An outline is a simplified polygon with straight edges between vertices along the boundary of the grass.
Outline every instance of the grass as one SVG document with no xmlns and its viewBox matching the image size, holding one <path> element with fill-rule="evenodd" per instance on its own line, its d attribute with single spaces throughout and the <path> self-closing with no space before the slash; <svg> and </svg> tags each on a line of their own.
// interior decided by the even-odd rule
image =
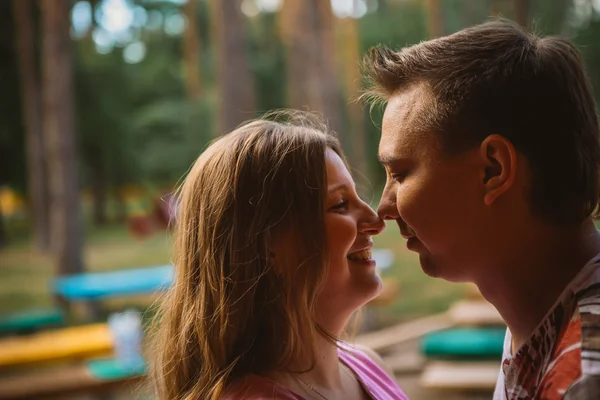
<svg viewBox="0 0 600 400">
<path fill-rule="evenodd" d="M 464 286 L 426 277 L 420 268 L 417 256 L 407 250 L 395 225 L 390 224 L 383 234 L 375 238 L 375 246 L 379 248 L 388 248 L 395 253 L 395 264 L 385 271 L 385 275 L 398 281 L 400 285 L 400 293 L 397 299 L 387 306 L 377 310 L 383 323 L 406 320 L 445 310 L 454 301 L 462 296 Z M 51 257 L 32 252 L 26 241 L 19 241 L 0 251 L 0 315 L 35 307 L 48 307 L 53 304 L 48 288 L 53 275 L 54 267 Z M 123 225 L 91 230 L 86 236 L 84 254 L 85 263 L 87 271 L 103 271 L 115 269 L 162 264 L 169 262 L 170 256 L 170 239 L 168 234 L 160 233 L 142 241 L 132 238 Z"/>
<path fill-rule="evenodd" d="M 52 257 L 36 253 L 27 245 L 20 241 L 0 251 L 0 315 L 35 307 L 50 307 L 52 303 L 49 287 L 55 268 Z M 170 254 L 170 248 L 169 239 L 167 233 L 161 233 L 142 241 L 131 238 L 124 226 L 113 227 L 96 229 L 88 234 L 85 241 L 84 258 L 87 271 L 106 271 L 116 269 L 163 264 L 169 262 Z"/>
</svg>

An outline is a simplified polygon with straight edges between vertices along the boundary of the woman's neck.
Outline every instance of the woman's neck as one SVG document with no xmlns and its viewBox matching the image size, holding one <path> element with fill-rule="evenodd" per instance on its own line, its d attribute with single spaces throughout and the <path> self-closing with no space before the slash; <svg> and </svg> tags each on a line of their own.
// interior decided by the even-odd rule
<svg viewBox="0 0 600 400">
<path fill-rule="evenodd" d="M 341 376 L 343 372 L 338 355 L 338 349 L 335 344 L 323 337 L 318 337 L 315 346 L 315 350 L 314 367 L 309 371 L 300 375 L 304 380 L 320 387 L 328 388 L 334 390 L 340 388 L 342 384 Z"/>
</svg>

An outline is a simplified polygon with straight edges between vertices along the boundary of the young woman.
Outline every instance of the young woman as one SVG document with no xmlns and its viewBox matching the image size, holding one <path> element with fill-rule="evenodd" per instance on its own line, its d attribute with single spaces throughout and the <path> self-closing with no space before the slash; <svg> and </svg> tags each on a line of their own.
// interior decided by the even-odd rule
<svg viewBox="0 0 600 400">
<path fill-rule="evenodd" d="M 321 122 L 307 114 L 290 112 L 282 115 L 280 121 L 262 120 L 251 122 L 216 140 L 197 160 L 182 186 L 175 235 L 175 253 L 176 277 L 162 311 L 154 347 L 157 353 L 152 367 L 158 400 L 312 399 L 406 399 L 405 395 L 381 365 L 381 360 L 374 352 L 357 348 L 340 340 L 353 313 L 380 293 L 381 283 L 371 256 L 372 238 L 384 229 L 384 223 L 357 194 L 338 141 Z"/>
</svg>

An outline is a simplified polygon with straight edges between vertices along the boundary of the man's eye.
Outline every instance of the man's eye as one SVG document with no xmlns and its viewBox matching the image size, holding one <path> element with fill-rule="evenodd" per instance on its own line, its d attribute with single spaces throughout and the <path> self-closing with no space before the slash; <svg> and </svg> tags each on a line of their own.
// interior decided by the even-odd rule
<svg viewBox="0 0 600 400">
<path fill-rule="evenodd" d="M 391 174 L 391 178 L 397 182 L 401 183 L 404 180 L 406 176 L 405 174 L 395 173 L 396 174 Z"/>
</svg>

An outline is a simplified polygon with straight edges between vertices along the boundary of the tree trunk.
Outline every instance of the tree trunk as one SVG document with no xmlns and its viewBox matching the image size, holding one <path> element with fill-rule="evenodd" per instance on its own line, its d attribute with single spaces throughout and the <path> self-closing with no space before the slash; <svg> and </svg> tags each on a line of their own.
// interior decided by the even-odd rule
<svg viewBox="0 0 600 400">
<path fill-rule="evenodd" d="M 114 190 L 115 208 L 115 222 L 120 224 L 127 223 L 127 207 L 126 200 L 123 194 L 123 190 L 119 186 Z"/>
<path fill-rule="evenodd" d="M 427 0 L 426 7 L 427 5 L 428 30 L 429 34 L 429 38 L 432 39 L 443 36 L 444 32 L 444 28 L 442 22 L 442 17 L 440 5 L 440 0 Z"/>
<path fill-rule="evenodd" d="M 48 190 L 44 156 L 41 120 L 41 106 L 40 101 L 41 95 L 38 72 L 36 68 L 35 45 L 35 31 L 30 0 L 12 0 L 14 18 L 16 29 L 16 50 L 20 74 L 21 97 L 23 113 L 23 120 L 25 128 L 28 175 L 28 198 L 34 238 L 34 245 L 37 250 L 44 251 L 49 250 L 50 242 L 48 214 Z"/>
<path fill-rule="evenodd" d="M 93 176 L 92 192 L 93 206 L 93 221 L 95 225 L 100 226 L 108 224 L 107 209 L 108 191 L 106 171 L 104 167 L 104 161 L 101 154 L 97 153 L 93 158 L 89 160 Z"/>
<path fill-rule="evenodd" d="M 507 4 L 507 0 L 490 0 L 491 11 L 491 15 L 494 17 L 506 16 L 510 12 L 511 4 Z"/>
<path fill-rule="evenodd" d="M 0 207 L 0 250 L 8 244 L 8 236 L 6 230 L 5 222 L 4 221 L 3 211 Z"/>
<path fill-rule="evenodd" d="M 95 181 L 93 188 L 93 221 L 96 226 L 100 226 L 107 225 L 108 221 L 107 210 L 107 190 L 105 182 L 99 181 Z"/>
<path fill-rule="evenodd" d="M 217 90 L 219 102 L 218 125 L 219 133 L 223 134 L 233 129 L 243 122 L 254 117 L 255 109 L 255 97 L 253 76 L 250 71 L 246 45 L 246 24 L 241 11 L 241 0 L 212 0 L 212 19 L 218 59 L 218 86 Z"/>
<path fill-rule="evenodd" d="M 42 15 L 42 36 L 43 118 L 45 133 L 45 144 L 50 193 L 50 214 L 51 244 L 56 256 L 56 274 L 61 275 L 77 273 L 83 271 L 81 221 L 78 185 L 74 118 L 73 89 L 71 57 L 71 43 L 69 35 L 70 26 L 68 2 L 63 0 L 38 0 Z"/>
<path fill-rule="evenodd" d="M 287 50 L 288 105 L 293 108 L 304 109 L 321 112 L 328 121 L 330 126 L 341 135 L 343 131 L 343 111 L 341 91 L 341 87 L 335 66 L 334 26 L 331 5 L 329 1 L 314 0 L 286 0 L 281 11 L 280 27 L 282 38 Z"/>
<path fill-rule="evenodd" d="M 358 20 L 351 17 L 338 19 L 338 27 L 340 31 L 340 36 L 339 45 L 341 70 L 343 71 L 344 83 L 347 98 L 350 124 L 349 129 L 352 135 L 352 150 L 350 154 L 350 163 L 355 173 L 355 180 L 359 183 L 358 188 L 362 191 L 363 187 L 366 183 L 368 175 L 366 161 L 365 144 L 366 146 L 364 123 L 364 112 L 361 103 L 357 101 L 360 94 L 361 86 L 360 59 Z M 353 0 L 353 6 L 356 11 L 358 0 Z"/>
<path fill-rule="evenodd" d="M 196 0 L 188 0 L 184 7 L 184 11 L 186 15 L 188 23 L 185 31 L 183 35 L 183 41 L 184 69 L 186 80 L 188 99 L 194 102 L 198 100 L 202 94 L 202 85 L 200 76 L 199 55 L 199 46 L 197 22 Z"/>
<path fill-rule="evenodd" d="M 518 24 L 525 28 L 529 28 L 530 22 L 530 0 L 514 0 L 515 19 Z"/>
</svg>

